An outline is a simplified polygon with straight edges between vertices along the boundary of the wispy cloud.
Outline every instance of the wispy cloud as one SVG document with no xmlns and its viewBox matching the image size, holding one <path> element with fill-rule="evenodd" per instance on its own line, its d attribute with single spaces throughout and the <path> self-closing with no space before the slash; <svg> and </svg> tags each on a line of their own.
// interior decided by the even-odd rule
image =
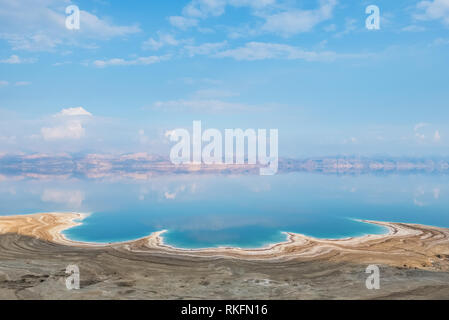
<svg viewBox="0 0 449 320">
<path fill-rule="evenodd" d="M 267 16 L 266 21 L 262 29 L 266 31 L 283 34 L 284 35 L 290 35 L 307 32 L 311 31 L 316 25 L 331 18 L 337 2 L 336 0 L 321 0 L 318 9 L 308 10 L 293 9 Z"/>
<path fill-rule="evenodd" d="M 169 17 L 169 22 L 177 28 L 185 30 L 192 27 L 196 27 L 199 25 L 199 21 L 211 17 L 217 17 L 224 14 L 227 6 L 238 7 L 247 7 L 254 11 L 258 11 L 264 8 L 274 5 L 277 0 L 192 0 L 182 9 L 182 15 L 174 16 Z"/>
<path fill-rule="evenodd" d="M 277 1 L 273 0 L 193 0 L 183 8 L 183 15 L 185 16 L 204 19 L 213 16 L 219 16 L 224 14 L 227 6 L 240 7 L 248 7 L 254 10 L 259 10 L 265 7 L 272 5 Z"/>
<path fill-rule="evenodd" d="M 192 57 L 198 55 L 210 55 L 217 52 L 221 49 L 227 46 L 227 41 L 224 41 L 220 42 L 210 43 L 206 43 L 199 45 L 188 45 L 184 46 L 184 50 L 187 54 L 188 56 Z"/>
<path fill-rule="evenodd" d="M 333 61 L 340 58 L 366 58 L 374 56 L 374 54 L 343 54 L 330 51 L 308 51 L 298 47 L 284 44 L 259 42 L 250 42 L 241 47 L 227 50 L 217 53 L 214 57 L 225 58 L 232 58 L 240 61 L 244 60 L 251 61 L 257 60 L 276 59 L 300 60 L 311 61 Z"/>
<path fill-rule="evenodd" d="M 426 30 L 424 27 L 416 25 L 408 25 L 410 26 L 403 27 L 401 30 L 401 31 L 408 32 L 422 32 Z"/>
<path fill-rule="evenodd" d="M 183 17 L 181 16 L 172 16 L 168 18 L 171 25 L 180 29 L 185 30 L 190 29 L 188 28 L 194 27 L 198 25 L 198 20 L 196 19 Z"/>
<path fill-rule="evenodd" d="M 30 58 L 21 58 L 17 55 L 11 55 L 10 57 L 2 60 L 0 60 L 0 63 L 9 64 L 19 64 L 28 63 L 32 63 L 36 62 L 36 59 Z"/>
<path fill-rule="evenodd" d="M 415 14 L 415 18 L 419 20 L 441 20 L 444 24 L 449 25 L 449 1 L 445 0 L 434 0 L 432 1 L 421 1 L 417 4 L 417 8 L 422 12 Z"/>
<path fill-rule="evenodd" d="M 108 19 L 103 19 L 94 14 L 80 9 L 80 17 L 81 25 L 80 29 L 75 31 L 66 29 L 65 24 L 66 16 L 65 11 L 65 7 L 71 4 L 71 1 L 45 0 L 34 1 L 30 0 L 22 1 L 0 1 L 0 21 L 2 21 L 0 28 L 0 39 L 6 40 L 14 50 L 43 51 L 51 51 L 64 44 L 84 46 L 88 40 L 106 40 L 115 37 L 122 37 L 137 33 L 141 31 L 140 27 L 136 24 L 132 25 L 115 25 Z"/>
<path fill-rule="evenodd" d="M 135 59 L 127 60 L 120 58 L 114 58 L 106 60 L 97 60 L 93 62 L 93 65 L 97 67 L 102 68 L 112 66 L 126 66 L 145 65 L 149 65 L 161 62 L 162 61 L 167 60 L 171 57 L 168 55 L 164 55 L 166 56 L 156 56 L 140 57 Z"/>
<path fill-rule="evenodd" d="M 150 38 L 143 43 L 142 46 L 143 49 L 151 50 L 155 50 L 155 51 L 167 46 L 177 46 L 183 43 L 187 41 L 183 40 L 178 40 L 171 34 L 164 33 L 160 32 L 158 32 L 158 39 Z"/>
<path fill-rule="evenodd" d="M 160 110 L 173 111 L 173 110 L 182 111 L 212 112 L 225 112 L 240 111 L 255 110 L 255 107 L 247 104 L 232 102 L 227 102 L 222 100 L 216 99 L 194 99 L 190 100 L 180 99 L 181 100 L 159 101 L 154 103 L 152 108 Z"/>
</svg>

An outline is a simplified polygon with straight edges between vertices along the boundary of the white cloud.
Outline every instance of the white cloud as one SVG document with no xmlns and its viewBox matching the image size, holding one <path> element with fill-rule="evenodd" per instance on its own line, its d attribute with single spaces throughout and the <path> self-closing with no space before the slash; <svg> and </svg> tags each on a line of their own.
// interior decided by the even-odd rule
<svg viewBox="0 0 449 320">
<path fill-rule="evenodd" d="M 9 85 L 9 82 L 7 81 L 1 80 L 0 83 L 0 87 Z"/>
<path fill-rule="evenodd" d="M 168 19 L 172 25 L 176 27 L 184 30 L 189 28 L 198 26 L 199 19 L 205 19 L 209 17 L 216 17 L 224 14 L 227 6 L 240 7 L 248 7 L 254 11 L 257 11 L 275 4 L 276 0 L 193 0 L 183 8 L 182 16 L 172 16 Z"/>
<path fill-rule="evenodd" d="M 159 40 L 155 40 L 154 38 L 150 38 L 143 43 L 142 45 L 143 49 L 158 50 L 165 46 L 178 46 L 180 43 L 180 41 L 176 40 L 174 36 L 170 34 L 164 34 L 159 32 L 158 34 Z"/>
<path fill-rule="evenodd" d="M 435 141 L 438 142 L 441 140 L 441 136 L 439 131 L 437 131 L 439 130 L 435 131 L 434 138 Z"/>
<path fill-rule="evenodd" d="M 417 4 L 417 8 L 425 12 L 417 14 L 416 13 L 415 18 L 419 20 L 441 20 L 444 24 L 449 25 L 449 0 L 434 0 L 432 1 L 422 1 Z"/>
<path fill-rule="evenodd" d="M 225 10 L 226 2 L 228 1 L 222 0 L 194 0 L 188 4 L 183 10 L 183 14 L 187 16 L 198 18 L 206 18 L 210 16 L 219 16 L 223 14 Z"/>
<path fill-rule="evenodd" d="M 0 63 L 9 64 L 16 64 L 29 63 L 33 63 L 37 60 L 28 58 L 27 59 L 23 59 L 16 55 L 11 55 L 10 57 L 6 59 L 0 60 Z"/>
<path fill-rule="evenodd" d="M 229 0 L 228 3 L 233 6 L 238 7 L 249 7 L 253 9 L 261 9 L 275 4 L 277 0 Z"/>
<path fill-rule="evenodd" d="M 192 0 L 189 4 L 184 7 L 183 11 L 183 15 L 195 18 L 206 18 L 212 16 L 219 16 L 225 13 L 226 6 L 243 7 L 248 7 L 254 10 L 262 9 L 263 8 L 275 4 L 275 0 Z"/>
<path fill-rule="evenodd" d="M 11 57 L 7 59 L 0 60 L 0 63 L 13 64 L 17 64 L 21 63 L 21 62 L 20 58 L 16 55 L 11 55 Z"/>
<path fill-rule="evenodd" d="M 303 60 L 308 61 L 333 61 L 340 58 L 365 58 L 372 57 L 374 54 L 338 54 L 332 51 L 323 51 L 319 52 L 313 51 L 307 51 L 298 47 L 282 44 L 258 42 L 249 42 L 242 47 L 228 50 L 217 53 L 215 57 L 223 58 L 228 57 L 239 61 L 244 60 L 252 61 L 256 60 L 275 59 Z"/>
<path fill-rule="evenodd" d="M 121 37 L 140 32 L 141 30 L 137 25 L 125 26 L 117 26 L 112 24 L 105 20 L 98 18 L 97 16 L 85 11 L 81 10 L 80 15 L 80 19 L 81 25 L 80 30 L 90 37 L 99 38 L 97 37 L 104 38 Z"/>
<path fill-rule="evenodd" d="M 222 41 L 224 42 L 210 43 L 206 43 L 196 46 L 192 45 L 188 45 L 184 46 L 184 49 L 190 57 L 192 57 L 198 55 L 209 55 L 217 52 L 221 49 L 227 45 L 227 41 Z"/>
<path fill-rule="evenodd" d="M 93 62 L 94 66 L 101 68 L 111 66 L 121 66 L 144 65 L 148 65 L 158 63 L 165 60 L 169 59 L 169 58 L 168 54 L 164 56 L 158 56 L 140 57 L 135 59 L 129 60 L 122 59 L 120 58 L 114 58 L 107 60 L 97 60 Z"/>
<path fill-rule="evenodd" d="M 44 140 L 63 140 L 61 139 L 77 140 L 83 138 L 85 135 L 85 129 L 83 126 L 83 118 L 88 117 L 92 117 L 92 114 L 80 106 L 75 108 L 69 108 L 63 109 L 58 113 L 54 115 L 54 118 L 58 119 L 63 122 L 51 127 L 45 127 L 41 128 L 41 134 Z"/>
<path fill-rule="evenodd" d="M 312 10 L 291 10 L 271 15 L 267 17 L 264 25 L 263 30 L 271 32 L 278 33 L 285 35 L 291 35 L 310 31 L 318 24 L 331 18 L 332 16 L 333 10 L 337 2 L 336 0 L 320 0 L 320 8 Z"/>
<path fill-rule="evenodd" d="M 277 4 L 276 0 L 192 0 L 183 9 L 181 16 L 172 16 L 168 19 L 172 25 L 178 28 L 185 30 L 192 27 L 199 27 L 200 20 L 212 17 L 218 17 L 225 13 L 228 6 L 239 8 L 245 7 L 250 9 L 251 14 L 265 20 L 261 28 L 257 30 L 248 27 L 243 31 L 234 31 L 229 34 L 234 38 L 240 37 L 244 34 L 259 34 L 261 31 L 266 32 L 278 33 L 284 35 L 290 35 L 310 31 L 318 24 L 331 18 L 338 0 L 319 0 L 319 6 L 315 9 L 308 10 L 288 8 L 288 4 Z"/>
<path fill-rule="evenodd" d="M 65 26 L 66 15 L 65 8 L 72 3 L 68 0 L 30 0 L 12 1 L 2 0 L 0 3 L 0 39 L 6 40 L 14 50 L 44 51 L 51 51 L 63 44 L 67 44 L 81 46 L 86 46 L 86 41 L 95 40 L 105 40 L 114 37 L 121 37 L 140 32 L 141 30 L 138 25 L 129 25 L 121 26 L 113 24 L 109 19 L 103 19 L 89 12 L 82 10 L 80 12 L 80 30 L 68 30 Z M 92 46 L 89 43 L 87 47 Z"/>
<path fill-rule="evenodd" d="M 55 116 L 91 116 L 93 115 L 82 107 L 76 107 L 74 108 L 69 108 L 63 109 Z"/>
<path fill-rule="evenodd" d="M 168 18 L 171 25 L 180 29 L 185 30 L 189 28 L 194 27 L 198 25 L 198 20 L 196 19 L 188 18 L 180 16 L 172 16 Z"/>
<path fill-rule="evenodd" d="M 6 33 L 0 34 L 0 39 L 4 39 L 9 43 L 13 50 L 41 51 L 48 51 L 52 50 L 62 43 L 62 40 L 52 36 L 50 36 L 39 31 L 38 33 L 30 34 L 16 34 Z"/>
</svg>

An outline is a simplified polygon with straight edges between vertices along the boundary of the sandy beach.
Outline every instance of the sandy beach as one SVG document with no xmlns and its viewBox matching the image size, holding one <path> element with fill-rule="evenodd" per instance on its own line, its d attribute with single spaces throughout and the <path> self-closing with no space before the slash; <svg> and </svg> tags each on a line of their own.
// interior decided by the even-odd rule
<svg viewBox="0 0 449 320">
<path fill-rule="evenodd" d="M 388 228 L 389 233 L 381 235 L 372 235 L 338 240 L 314 238 L 288 232 L 288 241 L 259 249 L 220 248 L 189 250 L 171 247 L 163 243 L 163 230 L 140 239 L 121 243 L 103 244 L 75 242 L 64 237 L 63 231 L 79 224 L 86 215 L 78 213 L 42 213 L 30 215 L 0 217 L 0 298 L 49 298 L 53 296 L 64 299 L 105 298 L 242 298 L 271 298 L 277 292 L 276 298 L 283 299 L 312 298 L 345 298 L 349 299 L 397 297 L 420 298 L 424 297 L 449 298 L 449 229 L 412 224 L 368 221 Z M 63 284 L 65 265 L 70 263 L 79 263 L 82 276 L 82 289 L 76 292 L 66 290 Z M 367 290 L 364 285 L 365 269 L 370 263 L 381 266 L 384 286 L 381 290 Z M 171 289 L 161 282 L 164 278 L 173 285 Z M 188 283 L 190 288 L 182 287 Z"/>
</svg>

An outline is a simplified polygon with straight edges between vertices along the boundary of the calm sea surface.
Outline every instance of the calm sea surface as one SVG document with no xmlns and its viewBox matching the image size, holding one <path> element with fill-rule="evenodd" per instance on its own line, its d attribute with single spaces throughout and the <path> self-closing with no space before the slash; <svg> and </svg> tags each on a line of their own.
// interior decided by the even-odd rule
<svg viewBox="0 0 449 320">
<path fill-rule="evenodd" d="M 445 227 L 449 227 L 449 176 L 427 175 L 396 175 L 380 176 L 372 175 L 344 176 L 300 173 L 292 173 L 273 176 L 179 175 L 154 177 L 150 180 L 141 180 L 120 178 L 105 180 L 79 180 L 75 179 L 37 180 L 0 178 L 0 215 L 24 214 L 42 212 L 75 212 L 91 213 L 81 226 L 65 231 L 66 236 L 75 240 L 95 242 L 112 242 L 136 239 L 163 229 L 169 230 L 164 236 L 165 242 L 174 246 L 186 248 L 197 248 L 227 246 L 254 248 L 285 240 L 284 231 L 299 233 L 321 238 L 338 238 L 386 232 L 382 227 L 354 221 L 358 219 L 419 223 Z"/>
</svg>

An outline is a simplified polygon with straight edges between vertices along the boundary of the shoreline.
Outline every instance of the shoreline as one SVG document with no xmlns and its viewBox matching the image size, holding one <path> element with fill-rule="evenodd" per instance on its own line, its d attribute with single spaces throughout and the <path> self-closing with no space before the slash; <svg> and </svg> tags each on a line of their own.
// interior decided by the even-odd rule
<svg viewBox="0 0 449 320">
<path fill-rule="evenodd" d="M 170 231 L 166 229 L 153 232 L 148 235 L 138 238 L 123 241 L 101 242 L 84 241 L 80 240 L 71 239 L 63 232 L 83 224 L 83 220 L 93 213 L 65 212 L 44 212 L 40 213 L 17 215 L 0 216 L 0 234 L 4 233 L 2 226 L 2 218 L 32 218 L 46 216 L 48 215 L 62 218 L 51 232 L 52 238 L 46 238 L 45 240 L 61 244 L 88 247 L 102 247 L 124 245 L 152 238 L 156 239 L 157 245 L 162 248 L 167 248 L 171 250 L 190 252 L 197 252 L 217 250 L 261 251 L 267 251 L 271 250 L 275 247 L 285 245 L 292 243 L 295 235 L 301 237 L 319 241 L 333 241 L 337 242 L 376 237 L 377 236 L 389 236 L 394 233 L 394 229 L 389 224 L 393 222 L 386 222 L 358 219 L 351 219 L 358 222 L 377 225 L 386 229 L 385 233 L 366 234 L 341 238 L 319 238 L 299 233 L 284 231 L 278 231 L 287 238 L 283 241 L 272 243 L 268 243 L 260 247 L 249 247 L 247 248 L 235 246 L 225 246 L 194 248 L 188 248 L 180 247 L 166 243 L 164 240 L 163 234 Z"/>
<path fill-rule="evenodd" d="M 368 221 L 388 228 L 387 234 L 339 239 L 318 239 L 287 232 L 288 241 L 257 249 L 216 248 L 193 250 L 173 248 L 164 243 L 164 229 L 136 240 L 111 244 L 101 244 L 78 242 L 67 239 L 63 233 L 66 229 L 81 224 L 85 214 L 56 212 L 30 215 L 0 217 L 0 298 L 13 299 L 180 299 L 314 299 L 395 299 L 449 298 L 449 229 L 409 224 Z M 375 291 L 365 289 L 366 269 L 370 264 L 379 266 L 382 277 L 382 290 Z M 66 288 L 66 267 L 74 264 L 80 267 L 82 277 L 80 291 L 71 291 Z"/>
<path fill-rule="evenodd" d="M 320 238 L 305 234 L 286 231 L 278 231 L 285 236 L 285 240 L 277 242 L 268 242 L 262 246 L 258 247 L 249 247 L 229 246 L 225 245 L 213 247 L 187 248 L 169 244 L 164 241 L 163 234 L 168 232 L 171 230 L 166 229 L 155 231 L 148 235 L 133 239 L 120 241 L 102 242 L 85 241 L 81 240 L 71 239 L 63 232 L 65 231 L 83 224 L 82 220 L 91 215 L 93 213 L 61 212 L 51 212 L 47 213 L 42 213 L 19 215 L 3 216 L 5 217 L 28 216 L 32 216 L 38 214 L 72 214 L 79 215 L 79 218 L 71 218 L 71 222 L 76 223 L 72 225 L 70 224 L 65 228 L 60 231 L 60 235 L 64 240 L 65 243 L 71 243 L 84 245 L 101 246 L 117 245 L 126 244 L 141 240 L 146 239 L 154 235 L 158 237 L 159 246 L 181 251 L 191 252 L 209 250 L 234 249 L 246 251 L 251 251 L 270 250 L 271 248 L 276 246 L 290 243 L 292 235 L 297 235 L 315 240 L 330 241 L 338 241 L 356 239 L 365 237 L 382 236 L 387 236 L 392 234 L 392 228 L 387 224 L 393 222 L 387 222 L 367 220 L 354 218 L 347 218 L 358 222 L 380 226 L 384 228 L 386 232 L 378 233 L 364 233 L 360 235 L 338 238 L 324 237 L 326 238 Z M 74 221 L 76 220 L 81 220 L 78 222 Z"/>
<path fill-rule="evenodd" d="M 134 240 L 112 243 L 93 243 L 69 240 L 62 232 L 80 224 L 87 215 L 79 213 L 62 213 L 54 212 L 29 215 L 5 216 L 0 216 L 0 235 L 11 234 L 16 234 L 35 238 L 60 245 L 89 250 L 106 249 L 110 248 L 116 250 L 125 251 L 131 254 L 157 254 L 172 256 L 198 258 L 227 258 L 243 260 L 274 261 L 285 261 L 289 260 L 343 262 L 369 264 L 374 263 L 400 267 L 434 270 L 439 271 L 444 270 L 449 271 L 449 229 L 413 224 L 364 220 L 360 222 L 375 224 L 387 228 L 388 232 L 383 234 L 368 234 L 363 236 L 338 239 L 321 239 L 285 231 L 287 237 L 286 241 L 265 246 L 261 248 L 247 249 L 228 247 L 193 249 L 178 248 L 164 243 L 163 235 L 167 230 L 154 232 L 147 236 Z"/>
</svg>

